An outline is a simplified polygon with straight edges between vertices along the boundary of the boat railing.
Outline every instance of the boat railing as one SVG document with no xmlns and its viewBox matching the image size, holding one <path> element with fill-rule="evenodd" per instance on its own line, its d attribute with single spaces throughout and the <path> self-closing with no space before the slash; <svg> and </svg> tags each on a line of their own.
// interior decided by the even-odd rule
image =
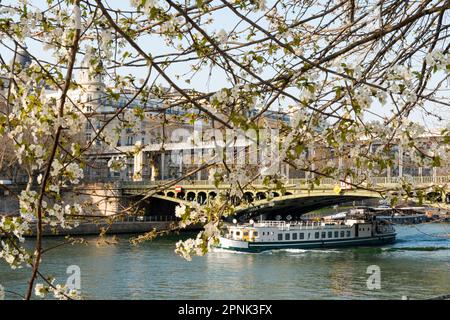
<svg viewBox="0 0 450 320">
<path fill-rule="evenodd" d="M 255 223 L 254 225 L 258 227 L 285 227 L 286 225 L 286 221 L 270 220 L 266 220 L 264 221 Z"/>
<path fill-rule="evenodd" d="M 274 221 L 268 220 L 253 224 L 254 227 L 275 227 L 282 231 L 289 230 L 306 230 L 319 229 L 317 228 L 324 229 L 330 229 L 328 228 L 337 229 L 348 229 L 352 226 L 338 224 L 324 225 L 320 222 L 301 222 L 295 221 L 291 222 L 281 221 Z"/>
</svg>

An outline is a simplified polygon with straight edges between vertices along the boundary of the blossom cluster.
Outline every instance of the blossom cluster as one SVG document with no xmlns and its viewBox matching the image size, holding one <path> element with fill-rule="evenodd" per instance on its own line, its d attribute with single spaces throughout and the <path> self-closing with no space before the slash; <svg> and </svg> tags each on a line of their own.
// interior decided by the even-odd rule
<svg viewBox="0 0 450 320">
<path fill-rule="evenodd" d="M 74 289 L 70 289 L 67 285 L 55 284 L 55 279 L 51 278 L 49 283 L 45 284 L 41 283 L 37 283 L 35 286 L 35 295 L 40 298 L 45 298 L 48 294 L 52 294 L 54 298 L 61 300 L 66 300 L 70 299 L 75 300 L 80 300 L 81 298 L 80 294 L 79 294 L 78 290 Z"/>
</svg>

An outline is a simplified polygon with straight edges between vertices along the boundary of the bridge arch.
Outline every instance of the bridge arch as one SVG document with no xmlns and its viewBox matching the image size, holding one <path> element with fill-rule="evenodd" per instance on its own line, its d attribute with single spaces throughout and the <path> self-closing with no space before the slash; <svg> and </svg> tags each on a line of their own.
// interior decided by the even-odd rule
<svg viewBox="0 0 450 320">
<path fill-rule="evenodd" d="M 241 203 L 242 202 L 240 198 L 236 196 L 231 196 L 230 199 L 231 203 L 236 206 L 239 206 Z"/>
<path fill-rule="evenodd" d="M 182 192 L 178 192 L 176 196 L 176 198 L 184 200 L 186 195 L 185 192 L 181 191 Z"/>
<path fill-rule="evenodd" d="M 439 192 L 430 192 L 426 194 L 426 199 L 429 201 L 437 202 L 441 203 L 443 199 L 442 194 Z"/>
<path fill-rule="evenodd" d="M 195 192 L 191 191 L 189 191 L 186 196 L 186 200 L 189 201 L 194 201 L 196 199 L 197 195 Z"/>
<path fill-rule="evenodd" d="M 244 193 L 243 196 L 244 201 L 246 201 L 248 203 L 252 203 L 254 200 L 254 193 L 249 191 L 248 191 Z"/>
<path fill-rule="evenodd" d="M 281 195 L 277 192 L 270 192 L 270 196 L 274 198 L 277 197 L 278 197 Z"/>
<path fill-rule="evenodd" d="M 318 192 L 314 194 L 306 193 L 280 196 L 276 197 L 259 200 L 255 200 L 251 205 L 243 203 L 236 208 L 236 212 L 237 216 L 245 218 L 256 217 L 262 215 L 267 219 L 273 219 L 278 215 L 285 217 L 289 215 L 298 219 L 303 214 L 309 212 L 325 207 L 328 207 L 337 204 L 374 198 L 380 198 L 379 194 L 363 192 L 352 192 L 348 194 L 342 194 L 338 195 L 333 192 Z"/>
<path fill-rule="evenodd" d="M 208 198 L 209 200 L 213 200 L 217 197 L 217 193 L 213 191 L 212 191 L 208 193 Z"/>
<path fill-rule="evenodd" d="M 255 198 L 255 200 L 262 200 L 267 198 L 267 196 L 265 192 L 257 192 Z"/>
<path fill-rule="evenodd" d="M 197 199 L 196 199 L 199 204 L 205 204 L 207 200 L 207 196 L 206 192 L 202 191 L 199 191 L 197 195 Z"/>
</svg>

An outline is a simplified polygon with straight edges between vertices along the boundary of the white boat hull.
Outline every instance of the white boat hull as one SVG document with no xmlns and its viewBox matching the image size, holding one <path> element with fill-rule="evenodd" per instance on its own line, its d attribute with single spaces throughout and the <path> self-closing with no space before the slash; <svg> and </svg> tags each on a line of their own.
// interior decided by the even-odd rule
<svg viewBox="0 0 450 320">
<path fill-rule="evenodd" d="M 390 233 L 371 237 L 346 239 L 301 241 L 277 242 L 251 242 L 239 240 L 234 240 L 221 237 L 219 247 L 225 249 L 246 252 L 259 252 L 277 249 L 301 249 L 324 248 L 333 248 L 355 246 L 360 246 L 381 245 L 391 243 L 395 241 L 396 235 L 395 233 Z"/>
</svg>

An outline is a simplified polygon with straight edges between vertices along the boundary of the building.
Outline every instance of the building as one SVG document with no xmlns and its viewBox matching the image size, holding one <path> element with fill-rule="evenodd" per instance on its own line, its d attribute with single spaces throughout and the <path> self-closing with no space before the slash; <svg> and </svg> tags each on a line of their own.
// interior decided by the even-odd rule
<svg viewBox="0 0 450 320">
<path fill-rule="evenodd" d="M 176 93 L 166 89 L 160 89 L 160 94 L 148 91 L 140 94 L 134 89 L 118 89 L 108 87 L 101 62 L 94 71 L 90 62 L 86 58 L 81 64 L 76 77 L 77 87 L 68 92 L 69 101 L 74 103 L 75 111 L 81 114 L 81 133 L 72 139 L 80 144 L 82 148 L 89 146 L 84 161 L 85 178 L 92 181 L 131 180 L 163 180 L 179 178 L 195 170 L 208 159 L 217 154 L 216 130 L 220 131 L 225 138 L 227 134 L 223 125 L 213 122 L 198 109 L 182 105 L 183 97 Z M 412 165 L 411 150 L 402 150 L 396 146 L 393 139 L 393 152 L 397 154 L 393 165 L 380 170 L 380 176 L 390 177 L 412 175 L 416 176 L 449 175 L 448 164 L 444 163 L 441 168 L 419 167 Z M 313 159 L 312 170 L 319 170 L 331 163 L 343 172 L 348 168 L 354 168 L 354 159 L 350 157 L 338 157 L 336 151 L 316 143 L 305 148 L 301 155 L 308 159 Z M 235 142 L 222 150 L 228 160 L 233 158 L 241 160 L 228 161 L 230 165 L 246 165 L 246 169 L 258 172 L 261 168 L 261 155 L 258 149 L 256 161 L 249 163 L 250 153 L 254 151 L 251 141 L 238 136 L 232 136 Z M 278 128 L 281 124 L 286 125 L 291 121 L 291 117 L 282 112 L 268 111 L 256 126 L 262 126 L 262 122 L 268 123 L 270 128 Z M 290 178 L 311 178 L 315 175 L 294 169 L 286 163 L 279 163 L 276 172 Z M 26 50 L 18 49 L 16 56 L 16 72 L 26 69 L 32 61 Z M 440 133 L 423 135 L 416 138 L 423 141 L 424 146 L 431 143 L 446 144 Z M 213 173 L 208 169 L 202 169 L 188 178 L 205 181 Z M 114 143 L 105 143 L 104 126 L 116 129 Z M 122 170 L 111 169 L 108 162 L 121 159 L 124 163 Z M 60 97 L 60 92 L 50 87 L 45 87 L 45 95 L 56 98 Z M 22 181 L 16 171 L 14 178 L 10 173 L 0 172 L 0 178 L 11 178 L 15 181 Z M 183 136 L 193 137 L 201 126 L 203 135 L 195 141 L 186 141 Z M 370 152 L 374 152 L 382 145 L 381 141 L 370 144 Z M 8 89 L 9 79 L 3 77 L 2 88 L 3 92 Z M 248 116 L 254 116 L 259 110 L 248 110 Z M 208 107 L 208 100 L 198 100 L 203 106 Z M 132 115 L 135 111 L 141 113 L 139 118 L 127 115 Z M 360 146 L 348 145 L 343 148 L 360 148 Z M 363 165 L 359 172 L 362 176 L 366 170 Z M 116 115 L 123 107 L 125 115 Z M 136 156 L 132 154 L 137 148 L 141 151 Z M 326 123 L 316 129 L 325 130 Z M 208 136 L 204 133 L 209 131 L 215 134 Z M 175 107 L 167 108 L 167 106 L 179 103 Z M 191 91 L 191 95 L 202 95 Z M 365 137 L 361 137 L 362 145 Z M 238 162 L 243 159 L 243 163 Z"/>
</svg>

